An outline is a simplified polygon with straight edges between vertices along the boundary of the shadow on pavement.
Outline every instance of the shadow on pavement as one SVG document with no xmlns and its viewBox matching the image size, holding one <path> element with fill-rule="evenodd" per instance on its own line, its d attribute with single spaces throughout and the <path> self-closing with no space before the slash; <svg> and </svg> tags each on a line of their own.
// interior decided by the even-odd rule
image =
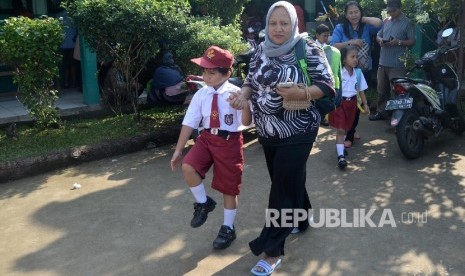
<svg viewBox="0 0 465 276">
<path fill-rule="evenodd" d="M 11 226 L 0 227 L 2 234 L 21 237 L 21 246 L 15 247 L 12 241 L 5 241 L 1 258 L 0 272 L 42 275 L 249 275 L 252 267 L 259 259 L 250 253 L 247 243 L 258 235 L 263 224 L 269 189 L 269 179 L 260 145 L 252 139 L 245 149 L 244 183 L 240 199 L 236 225 L 238 237 L 231 247 L 223 251 L 213 250 L 211 244 L 218 231 L 223 219 L 221 195 L 208 188 L 208 193 L 219 203 L 205 225 L 194 230 L 188 225 L 192 215 L 192 196 L 184 183 L 180 172 L 171 173 L 168 166 L 172 148 L 166 147 L 92 162 L 70 168 L 0 186 L 5 213 L 0 218 Z M 358 211 L 375 209 L 371 218 L 376 227 L 356 227 L 328 226 L 312 229 L 288 238 L 282 266 L 272 275 L 462 275 L 465 271 L 464 235 L 465 211 L 465 148 L 463 137 L 450 134 L 428 141 L 424 156 L 414 161 L 403 159 L 395 141 L 395 135 L 383 125 L 363 118 L 359 131 L 362 137 L 349 152 L 349 166 L 344 172 L 338 169 L 333 131 L 323 127 L 308 163 L 307 186 L 315 213 L 315 222 L 321 221 L 320 211 L 335 210 L 346 213 L 346 223 L 361 223 Z M 19 219 L 12 218 L 15 207 L 7 202 L 14 200 L 19 204 L 17 208 L 27 208 L 23 204 L 30 204 L 30 211 L 17 210 Z M 383 212 L 392 212 L 393 221 L 382 226 Z M 83 184 L 81 189 L 70 190 L 73 181 Z M 205 182 L 208 187 L 211 179 L 210 173 Z"/>
</svg>

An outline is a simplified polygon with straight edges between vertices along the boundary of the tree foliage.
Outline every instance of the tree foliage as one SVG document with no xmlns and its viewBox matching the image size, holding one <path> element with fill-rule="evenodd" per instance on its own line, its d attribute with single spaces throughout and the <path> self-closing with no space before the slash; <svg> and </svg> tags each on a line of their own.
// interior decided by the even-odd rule
<svg viewBox="0 0 465 276">
<path fill-rule="evenodd" d="M 58 112 L 55 106 L 58 91 L 54 88 L 54 81 L 58 76 L 58 64 L 60 60 L 60 56 L 58 52 L 59 47 L 63 40 L 63 28 L 60 22 L 54 18 L 44 17 L 37 19 L 30 19 L 26 17 L 15 17 L 7 19 L 2 27 L 0 38 L 0 59 L 15 67 L 15 72 L 13 79 L 18 85 L 19 92 L 17 97 L 29 112 L 30 117 L 35 119 L 39 128 L 58 127 L 60 122 Z"/>
<path fill-rule="evenodd" d="M 230 0 L 226 1 L 222 0 L 191 0 L 192 4 L 197 10 L 201 9 L 204 14 L 214 18 L 220 18 L 221 20 L 219 23 L 222 25 L 228 25 L 234 23 L 238 20 L 238 15 L 240 15 L 242 11 L 245 4 L 251 0 Z"/>
<path fill-rule="evenodd" d="M 227 49 L 234 55 L 246 52 L 248 45 L 241 40 L 241 30 L 237 23 L 230 24 L 225 26 L 219 26 L 219 18 L 203 17 L 201 18 L 191 18 L 185 28 L 177 38 L 178 40 L 172 41 L 172 47 L 175 51 L 176 55 L 176 59 L 184 72 L 195 73 L 200 74 L 200 69 L 189 60 L 202 55 L 209 46 L 216 45 L 222 48 Z"/>
<path fill-rule="evenodd" d="M 219 1 L 215 8 L 208 6 L 211 10 L 221 14 L 223 19 L 209 16 L 193 17 L 190 13 L 191 7 L 188 0 L 85 0 L 75 1 L 69 0 L 64 5 L 79 31 L 89 45 L 97 54 L 100 60 L 115 60 L 114 66 L 123 74 L 135 113 L 137 113 L 137 93 L 134 93 L 133 84 L 137 82 L 138 76 L 146 69 L 145 65 L 159 52 L 162 40 L 174 53 L 176 62 L 186 71 L 192 69 L 190 59 L 202 55 L 206 48 L 211 45 L 217 45 L 235 52 L 245 51 L 246 47 L 241 41 L 240 30 L 238 22 L 233 20 L 242 10 L 242 6 L 238 3 L 246 1 Z M 199 1 L 203 4 L 209 5 L 216 1 Z M 220 8 L 227 12 L 222 14 L 218 12 Z"/>
<path fill-rule="evenodd" d="M 90 48 L 96 52 L 100 60 L 115 60 L 114 67 L 123 74 L 126 84 L 126 91 L 129 95 L 129 99 L 134 110 L 134 114 L 138 112 L 138 105 L 137 100 L 138 94 L 133 84 L 137 83 L 137 79 L 147 61 L 159 51 L 159 43 L 161 39 L 170 40 L 181 29 L 185 28 L 190 7 L 188 0 L 172 0 L 168 1 L 158 0 L 82 0 L 80 1 L 68 1 L 64 5 L 79 31 L 80 35 L 84 37 Z M 119 106 L 116 110 L 122 110 Z"/>
</svg>

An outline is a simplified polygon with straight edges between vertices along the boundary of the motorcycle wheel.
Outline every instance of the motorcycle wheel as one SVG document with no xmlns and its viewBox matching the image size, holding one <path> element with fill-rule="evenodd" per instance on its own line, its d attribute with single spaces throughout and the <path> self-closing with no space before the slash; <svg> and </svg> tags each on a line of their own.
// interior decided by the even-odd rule
<svg viewBox="0 0 465 276">
<path fill-rule="evenodd" d="M 424 145 L 424 137 L 419 133 L 413 129 L 413 122 L 419 119 L 419 115 L 417 111 L 413 109 L 404 110 L 404 114 L 396 128 L 396 134 L 398 145 L 401 151 L 406 158 L 410 159 L 414 159 L 419 157 L 422 153 Z"/>
</svg>

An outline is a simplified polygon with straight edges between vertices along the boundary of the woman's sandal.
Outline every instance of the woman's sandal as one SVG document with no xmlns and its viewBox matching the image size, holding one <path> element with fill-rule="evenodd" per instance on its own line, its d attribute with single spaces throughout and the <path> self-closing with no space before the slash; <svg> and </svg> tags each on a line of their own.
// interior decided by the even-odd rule
<svg viewBox="0 0 465 276">
<path fill-rule="evenodd" d="M 256 265 L 251 269 L 251 273 L 254 275 L 260 276 L 264 276 L 271 275 L 274 271 L 276 269 L 280 266 L 281 262 L 281 258 L 278 258 L 275 263 L 276 264 L 271 265 L 263 259 L 258 261 Z M 260 270 L 257 270 L 257 268 L 260 268 Z"/>
<path fill-rule="evenodd" d="M 344 141 L 344 147 L 347 148 L 351 148 L 353 143 L 349 140 L 345 140 L 347 141 Z"/>
</svg>

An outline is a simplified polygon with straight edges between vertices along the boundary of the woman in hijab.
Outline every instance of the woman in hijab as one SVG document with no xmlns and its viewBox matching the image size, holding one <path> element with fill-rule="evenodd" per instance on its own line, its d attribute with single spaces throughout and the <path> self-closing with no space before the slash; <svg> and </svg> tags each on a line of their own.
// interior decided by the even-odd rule
<svg viewBox="0 0 465 276">
<path fill-rule="evenodd" d="M 291 111 L 283 108 L 283 100 L 296 100 L 317 99 L 325 95 L 334 96 L 333 79 L 324 52 L 310 39 L 306 40 L 307 73 L 311 80 L 311 86 L 306 86 L 305 75 L 297 64 L 293 48 L 300 39 L 306 38 L 307 34 L 298 32 L 298 21 L 295 8 L 288 1 L 279 1 L 271 6 L 266 17 L 266 40 L 260 44 L 251 60 L 249 73 L 240 92 L 231 96 L 232 105 L 243 109 L 243 124 L 247 126 L 253 116 L 260 142 L 263 148 L 271 183 L 267 214 L 273 213 L 274 217 L 283 215 L 286 211 L 299 209 L 308 212 L 312 208 L 306 189 L 306 164 L 319 127 L 321 116 L 314 106 L 304 109 Z M 278 223 L 270 223 L 268 218 L 259 236 L 248 244 L 256 256 L 263 254 L 263 258 L 250 271 L 256 275 L 270 275 L 281 262 L 280 256 L 284 255 L 284 245 L 287 237 L 297 225 L 301 232 L 309 227 L 309 220 L 299 221 L 292 216 L 287 225 L 281 225 L 281 217 L 276 218 Z M 292 82 L 291 86 L 287 88 L 279 85 L 283 82 Z M 249 110 L 247 102 L 250 98 L 254 113 Z"/>
</svg>

